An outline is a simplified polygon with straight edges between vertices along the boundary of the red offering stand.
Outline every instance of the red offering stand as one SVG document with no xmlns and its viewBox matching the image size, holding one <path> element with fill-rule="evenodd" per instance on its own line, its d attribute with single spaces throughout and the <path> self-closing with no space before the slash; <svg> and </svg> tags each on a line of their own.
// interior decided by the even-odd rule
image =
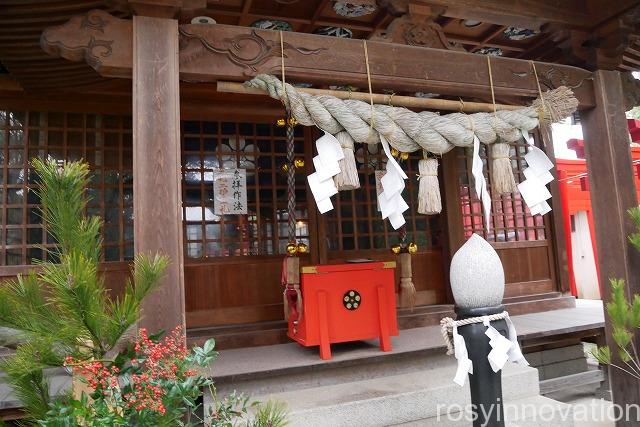
<svg viewBox="0 0 640 427">
<path fill-rule="evenodd" d="M 392 351 L 390 336 L 398 336 L 394 279 L 395 262 L 368 262 L 361 263 L 302 267 L 301 276 L 301 290 L 303 297 L 303 307 L 302 318 L 298 321 L 290 318 L 288 326 L 288 336 L 304 346 L 320 346 L 320 356 L 324 361 L 331 358 L 330 344 L 344 342 L 379 338 L 381 351 Z"/>
</svg>

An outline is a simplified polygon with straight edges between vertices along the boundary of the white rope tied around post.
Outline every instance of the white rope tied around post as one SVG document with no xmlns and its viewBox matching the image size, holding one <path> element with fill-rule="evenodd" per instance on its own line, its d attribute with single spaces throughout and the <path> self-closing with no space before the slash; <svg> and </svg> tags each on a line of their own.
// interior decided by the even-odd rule
<svg viewBox="0 0 640 427">
<path fill-rule="evenodd" d="M 454 355 L 454 347 L 451 335 L 454 326 L 458 327 L 478 323 L 482 323 L 487 319 L 491 321 L 501 320 L 507 318 L 509 315 L 507 311 L 505 311 L 492 315 L 469 318 L 461 320 L 455 320 L 449 317 L 442 318 L 440 322 L 442 336 L 447 346 L 447 355 Z"/>
<path fill-rule="evenodd" d="M 454 354 L 458 362 L 457 370 L 453 381 L 460 386 L 464 385 L 466 375 L 473 372 L 473 365 L 468 356 L 465 340 L 458 332 L 458 327 L 482 322 L 487 328 L 485 334 L 489 339 L 489 343 L 492 349 L 487 356 L 489 362 L 494 372 L 498 372 L 508 360 L 520 364 L 529 365 L 521 351 L 517 338 L 517 333 L 507 311 L 502 312 L 492 315 L 475 317 L 461 320 L 454 320 L 448 317 L 441 320 L 441 332 L 447 347 L 447 355 Z M 508 327 L 508 335 L 506 339 L 492 326 L 490 322 L 504 319 Z"/>
</svg>

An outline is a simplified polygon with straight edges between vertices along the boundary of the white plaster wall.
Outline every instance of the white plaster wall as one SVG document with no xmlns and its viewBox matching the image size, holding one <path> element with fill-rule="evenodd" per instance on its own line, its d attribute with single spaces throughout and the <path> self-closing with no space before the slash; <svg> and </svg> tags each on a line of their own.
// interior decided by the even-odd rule
<svg viewBox="0 0 640 427">
<path fill-rule="evenodd" d="M 577 291 L 579 298 L 590 299 L 601 299 L 597 278 L 597 271 L 595 265 L 587 214 L 586 211 L 578 211 L 575 216 L 575 231 L 571 232 L 573 255 L 573 265 Z"/>
</svg>

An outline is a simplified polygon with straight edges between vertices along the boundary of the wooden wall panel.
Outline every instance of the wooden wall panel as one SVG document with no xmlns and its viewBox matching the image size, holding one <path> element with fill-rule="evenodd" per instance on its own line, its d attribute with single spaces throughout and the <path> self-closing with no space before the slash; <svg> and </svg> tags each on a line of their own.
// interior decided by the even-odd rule
<svg viewBox="0 0 640 427">
<path fill-rule="evenodd" d="M 190 262 L 185 265 L 185 286 L 187 326 L 193 328 L 279 320 L 283 319 L 282 298 L 282 288 L 280 282 L 282 257 L 249 257 L 251 258 L 219 260 L 215 262 Z M 418 292 L 417 303 L 423 305 L 443 303 L 445 291 L 444 286 L 445 281 L 443 268 L 442 253 L 438 251 L 429 251 L 413 255 L 414 283 Z M 393 261 L 396 257 L 387 251 L 362 251 L 359 256 L 382 261 Z M 353 257 L 353 252 L 349 251 L 345 253 L 331 252 L 329 263 L 339 263 Z M 301 265 L 310 264 L 308 258 L 302 260 Z"/>
<path fill-rule="evenodd" d="M 207 309 L 256 305 L 274 303 L 281 301 L 280 274 L 282 259 L 277 258 L 258 260 L 250 258 L 246 262 L 238 263 L 189 263 L 185 265 L 186 301 L 186 311 L 194 311 Z"/>
<path fill-rule="evenodd" d="M 417 293 L 416 305 L 422 305 L 441 304 L 445 302 L 445 275 L 442 251 L 438 250 L 431 250 L 422 252 L 412 255 L 412 262 L 413 280 Z M 328 251 L 328 257 L 329 263 L 339 263 L 344 262 L 348 259 L 359 258 L 368 258 L 377 261 L 397 261 L 396 256 L 391 254 L 389 250 L 379 250 L 365 251 L 363 250 L 356 253 L 353 251 Z M 396 269 L 396 287 L 400 282 L 399 269 Z"/>
<path fill-rule="evenodd" d="M 188 328 L 279 320 L 283 319 L 281 275 L 282 257 L 234 257 L 215 261 L 189 262 L 185 264 L 185 287 L 187 322 Z M 301 265 L 309 264 L 308 257 L 301 258 Z"/>
<path fill-rule="evenodd" d="M 503 264 L 506 284 L 505 297 L 511 297 L 537 294 L 555 291 L 555 283 L 553 271 L 553 261 L 549 258 L 548 241 L 537 241 L 533 242 L 510 244 L 496 244 L 495 248 Z"/>
</svg>

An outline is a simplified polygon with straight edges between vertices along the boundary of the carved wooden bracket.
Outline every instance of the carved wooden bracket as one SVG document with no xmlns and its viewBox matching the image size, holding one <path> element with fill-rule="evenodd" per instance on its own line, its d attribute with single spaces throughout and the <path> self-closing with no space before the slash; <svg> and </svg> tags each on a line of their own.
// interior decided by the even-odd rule
<svg viewBox="0 0 640 427">
<path fill-rule="evenodd" d="M 607 25 L 597 30 L 593 36 L 591 46 L 595 51 L 594 53 L 595 63 L 588 64 L 594 68 L 615 70 L 620 65 L 625 62 L 625 51 L 635 43 L 640 37 L 640 4 L 629 10 Z M 636 68 L 638 59 L 634 54 L 634 60 L 632 63 Z"/>
<path fill-rule="evenodd" d="M 266 63 L 273 58 L 280 59 L 283 54 L 279 41 L 268 40 L 258 34 L 256 30 L 220 40 L 215 38 L 206 25 L 184 25 L 179 28 L 180 36 L 180 63 L 191 68 L 197 68 L 200 60 L 206 61 L 208 56 L 212 54 L 220 54 L 225 56 L 227 60 L 245 69 L 243 74 L 250 75 L 257 71 L 257 67 Z M 290 57 L 289 51 L 302 55 L 314 55 L 327 49 L 323 47 L 309 49 L 302 47 L 297 47 L 288 42 L 283 42 L 284 53 L 285 59 Z"/>
<path fill-rule="evenodd" d="M 43 50 L 53 56 L 58 56 L 73 61 L 84 61 L 102 75 L 113 77 L 131 77 L 132 51 L 132 21 L 117 18 L 102 10 L 93 10 L 82 16 L 75 16 L 67 22 L 59 26 L 47 28 L 42 34 L 40 43 Z M 123 63 L 129 66 L 123 67 Z"/>
<path fill-rule="evenodd" d="M 407 5 L 407 13 L 393 20 L 386 30 L 379 31 L 370 38 L 372 40 L 383 41 L 414 46 L 419 46 L 438 49 L 444 49 L 462 51 L 466 50 L 459 44 L 450 42 L 440 25 L 435 22 L 436 15 L 430 7 L 413 4 Z"/>
<path fill-rule="evenodd" d="M 434 49 L 372 41 L 368 45 L 369 60 L 374 88 L 411 92 L 422 91 L 459 96 L 489 96 L 490 88 L 486 57 L 444 49 Z M 281 61 L 279 32 L 224 25 L 189 24 L 180 26 L 180 78 L 185 81 L 215 81 L 219 80 L 242 81 L 261 73 L 279 74 Z M 92 11 L 85 16 L 75 17 L 64 25 L 47 29 L 41 39 L 43 49 L 53 55 L 76 61 L 85 61 L 105 77 L 132 77 L 132 21 L 119 19 L 100 11 Z M 287 77 L 294 81 L 326 84 L 366 86 L 367 79 L 363 41 L 300 33 L 289 32 L 283 33 Z M 498 57 L 492 60 L 493 81 L 496 96 L 538 97 L 538 89 L 528 61 Z M 590 72 L 574 67 L 544 63 L 536 63 L 537 74 L 549 77 L 549 85 L 567 84 L 573 86 L 582 108 L 594 105 L 593 83 Z"/>
</svg>

